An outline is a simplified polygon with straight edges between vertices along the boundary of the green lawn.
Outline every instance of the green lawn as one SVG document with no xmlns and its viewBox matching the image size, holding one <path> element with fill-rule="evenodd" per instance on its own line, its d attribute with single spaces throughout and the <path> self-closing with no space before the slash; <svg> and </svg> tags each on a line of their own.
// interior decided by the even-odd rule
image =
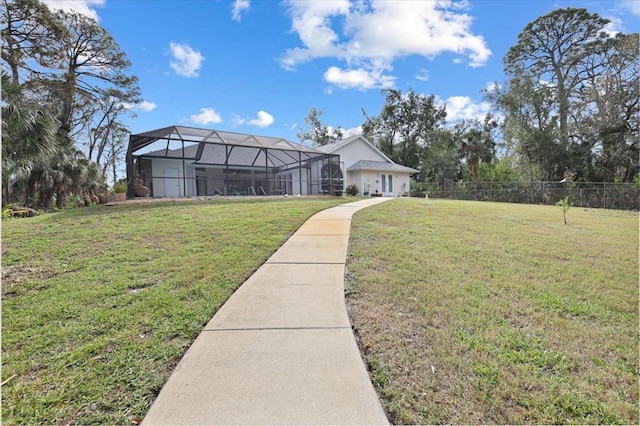
<svg viewBox="0 0 640 426">
<path fill-rule="evenodd" d="M 143 416 L 181 356 L 205 324 L 238 286 L 256 269 L 314 212 L 354 199 L 334 197 L 292 199 L 159 202 L 85 208 L 26 219 L 6 220 L 2 222 L 2 382 L 2 424 L 130 424 Z"/>
<path fill-rule="evenodd" d="M 348 308 L 363 355 L 371 370 L 372 379 L 393 423 L 426 424 L 524 424 L 583 424 L 604 423 L 639 424 L 639 354 L 638 213 L 574 208 L 567 212 L 568 225 L 564 225 L 561 211 L 557 207 L 441 200 L 399 199 L 360 211 L 354 216 L 349 253 L 346 289 Z"/>
</svg>

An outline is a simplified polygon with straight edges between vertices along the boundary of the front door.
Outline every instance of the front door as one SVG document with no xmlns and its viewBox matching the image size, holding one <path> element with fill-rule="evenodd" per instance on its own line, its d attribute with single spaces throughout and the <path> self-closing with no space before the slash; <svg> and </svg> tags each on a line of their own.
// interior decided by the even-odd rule
<svg viewBox="0 0 640 426">
<path fill-rule="evenodd" d="M 382 174 L 381 177 L 381 192 L 385 194 L 389 194 L 393 193 L 393 175 L 386 175 Z"/>
<path fill-rule="evenodd" d="M 164 168 L 164 197 L 178 197 L 180 196 L 179 168 Z"/>
</svg>

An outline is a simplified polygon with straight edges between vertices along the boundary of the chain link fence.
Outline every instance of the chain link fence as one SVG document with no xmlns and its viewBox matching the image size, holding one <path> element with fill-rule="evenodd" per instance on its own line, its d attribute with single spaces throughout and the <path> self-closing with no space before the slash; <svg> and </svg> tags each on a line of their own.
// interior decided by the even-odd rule
<svg viewBox="0 0 640 426">
<path fill-rule="evenodd" d="M 640 185 L 633 183 L 573 182 L 534 181 L 530 182 L 456 182 L 448 180 L 443 183 L 425 183 L 417 182 L 412 184 L 411 195 L 417 197 L 444 198 L 466 200 L 503 202 L 553 205 L 568 195 L 571 204 L 577 207 L 624 210 L 638 210 L 640 206 Z"/>
</svg>

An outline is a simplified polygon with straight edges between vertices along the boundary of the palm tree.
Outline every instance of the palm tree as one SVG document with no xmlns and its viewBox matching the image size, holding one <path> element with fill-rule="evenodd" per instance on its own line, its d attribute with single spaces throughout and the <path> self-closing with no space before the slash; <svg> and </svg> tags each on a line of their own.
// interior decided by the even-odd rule
<svg viewBox="0 0 640 426">
<path fill-rule="evenodd" d="M 89 160 L 79 151 L 72 147 L 66 154 L 63 161 L 59 162 L 60 168 L 55 170 L 58 179 L 53 179 L 56 207 L 62 209 L 70 196 L 75 196 L 80 198 L 84 202 L 93 202 L 101 190 L 106 189 L 98 167 L 96 163 Z"/>
<path fill-rule="evenodd" d="M 456 133 L 459 140 L 460 152 L 460 157 L 465 160 L 470 172 L 472 178 L 474 182 L 478 182 L 478 168 L 481 163 L 490 163 L 495 155 L 495 141 L 491 132 L 498 126 L 491 114 L 487 114 L 483 124 L 476 120 L 464 120 L 455 126 Z"/>
<path fill-rule="evenodd" d="M 53 115 L 29 103 L 23 94 L 22 87 L 17 83 L 10 82 L 8 75 L 2 72 L 2 97 L 5 103 L 2 107 L 2 181 L 3 185 L 2 198 L 2 205 L 19 196 L 23 195 L 25 205 L 31 204 L 36 191 L 35 184 L 36 180 L 33 173 L 47 163 L 47 159 L 57 151 L 59 147 L 56 137 L 58 123 Z M 13 192 L 12 189 L 21 190 L 22 194 Z"/>
</svg>

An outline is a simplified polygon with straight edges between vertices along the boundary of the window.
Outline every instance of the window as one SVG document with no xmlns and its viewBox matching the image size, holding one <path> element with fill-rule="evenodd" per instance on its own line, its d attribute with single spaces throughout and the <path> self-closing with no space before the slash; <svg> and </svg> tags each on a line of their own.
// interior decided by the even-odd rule
<svg viewBox="0 0 640 426">
<path fill-rule="evenodd" d="M 389 175 L 388 178 L 388 192 L 393 192 L 393 179 L 392 175 Z"/>
</svg>

